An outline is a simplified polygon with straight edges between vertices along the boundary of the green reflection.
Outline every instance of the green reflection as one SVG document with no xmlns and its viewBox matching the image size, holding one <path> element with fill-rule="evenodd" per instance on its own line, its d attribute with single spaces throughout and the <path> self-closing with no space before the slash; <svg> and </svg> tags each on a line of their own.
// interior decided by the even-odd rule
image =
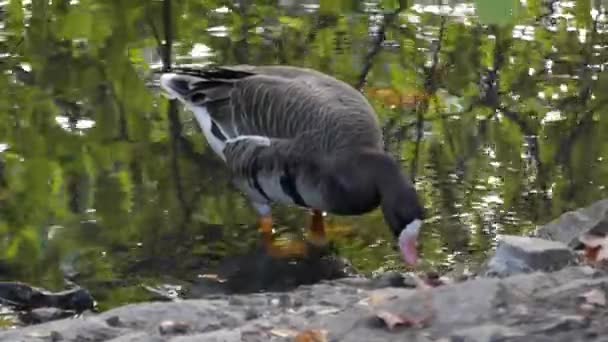
<svg viewBox="0 0 608 342">
<path fill-rule="evenodd" d="M 522 234 L 562 213 L 607 196 L 608 140 L 601 136 L 607 129 L 608 77 L 602 71 L 608 60 L 602 3 L 593 8 L 585 1 L 551 11 L 540 1 L 527 1 L 509 21 L 490 17 L 501 25 L 482 26 L 469 9 L 474 5 L 455 1 L 449 6 L 436 6 L 434 1 L 371 1 L 255 1 L 189 0 L 170 2 L 171 14 L 162 1 L 10 1 L 0 4 L 0 145 L 0 269 L 0 279 L 20 280 L 53 289 L 61 289 L 66 273 L 93 290 L 103 308 L 150 298 L 139 284 L 166 281 L 160 275 L 189 280 L 231 255 L 251 250 L 256 244 L 255 216 L 243 197 L 232 189 L 220 161 L 208 149 L 191 115 L 181 110 L 173 117 L 168 103 L 152 85 L 152 70 L 162 65 L 160 53 L 169 22 L 174 38 L 171 59 L 177 63 L 215 63 L 286 64 L 313 67 L 356 85 L 365 80 L 362 89 L 377 110 L 385 128 L 387 147 L 414 176 L 431 215 L 423 233 L 424 268 L 444 269 L 457 262 L 478 263 L 493 246 L 497 233 Z M 363 272 L 403 268 L 379 211 L 357 218 L 330 217 L 328 232 L 341 253 Z M 299 237 L 308 217 L 295 208 L 276 208 L 278 228 Z M 383 30 L 385 44 L 371 34 Z"/>
</svg>

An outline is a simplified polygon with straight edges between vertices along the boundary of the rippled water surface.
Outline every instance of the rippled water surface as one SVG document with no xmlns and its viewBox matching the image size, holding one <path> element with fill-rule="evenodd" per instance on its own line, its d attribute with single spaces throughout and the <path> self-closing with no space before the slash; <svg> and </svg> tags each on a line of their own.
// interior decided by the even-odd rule
<svg viewBox="0 0 608 342">
<path fill-rule="evenodd" d="M 422 236 L 423 268 L 447 270 L 456 265 L 475 266 L 494 245 L 497 234 L 523 234 L 567 211 L 607 196 L 608 170 L 608 76 L 603 72 L 608 63 L 605 1 L 520 1 L 513 17 L 488 12 L 488 1 L 464 2 L 236 0 L 128 1 L 85 0 L 75 1 L 0 0 L 0 267 L 0 280 L 18 280 L 60 290 L 66 277 L 92 289 L 104 308 L 149 297 L 139 284 L 177 283 L 205 272 L 226 258 L 249 251 L 257 243 L 256 216 L 242 196 L 232 189 L 222 164 L 206 145 L 190 113 L 181 110 L 173 116 L 166 99 L 159 94 L 154 73 L 167 64 L 284 64 L 310 67 L 328 73 L 361 89 L 376 109 L 384 128 L 387 149 L 402 161 L 403 168 L 414 177 L 430 215 Z M 403 267 L 379 211 L 359 217 L 327 217 L 328 233 L 340 254 L 365 273 Z M 296 208 L 276 207 L 277 234 L 301 239 L 308 215 Z"/>
</svg>

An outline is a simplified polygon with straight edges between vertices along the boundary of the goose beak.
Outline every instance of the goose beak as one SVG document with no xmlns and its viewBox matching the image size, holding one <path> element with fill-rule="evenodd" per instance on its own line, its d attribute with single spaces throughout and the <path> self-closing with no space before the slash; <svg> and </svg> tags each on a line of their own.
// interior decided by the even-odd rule
<svg viewBox="0 0 608 342">
<path fill-rule="evenodd" d="M 399 246 L 403 257 L 406 263 L 415 266 L 418 260 L 417 241 L 422 221 L 417 219 L 405 226 L 398 238 L 399 242 Z"/>
</svg>

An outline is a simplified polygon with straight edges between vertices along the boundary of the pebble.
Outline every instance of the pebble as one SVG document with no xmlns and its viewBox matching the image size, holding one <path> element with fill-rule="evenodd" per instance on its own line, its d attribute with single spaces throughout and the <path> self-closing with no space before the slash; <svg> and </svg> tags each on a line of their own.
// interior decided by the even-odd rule
<svg viewBox="0 0 608 342">
<path fill-rule="evenodd" d="M 179 334 L 183 334 L 187 333 L 190 329 L 190 325 L 188 323 L 184 322 L 179 322 L 169 320 L 165 321 L 164 321 L 159 324 L 159 331 L 161 335 Z"/>
<path fill-rule="evenodd" d="M 122 326 L 122 322 L 121 322 L 119 317 L 117 316 L 112 316 L 108 318 L 107 317 L 106 322 L 107 324 L 112 327 L 118 327 Z"/>
<path fill-rule="evenodd" d="M 244 317 L 245 320 L 251 320 L 259 318 L 261 316 L 260 313 L 254 308 L 250 307 L 246 309 Z"/>
</svg>

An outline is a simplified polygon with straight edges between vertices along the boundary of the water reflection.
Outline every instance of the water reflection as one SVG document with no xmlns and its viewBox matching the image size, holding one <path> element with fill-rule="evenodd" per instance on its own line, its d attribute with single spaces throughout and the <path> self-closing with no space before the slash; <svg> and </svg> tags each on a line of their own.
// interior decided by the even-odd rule
<svg viewBox="0 0 608 342">
<path fill-rule="evenodd" d="M 605 2 L 527 1 L 512 26 L 479 26 L 472 3 L 455 1 L 440 6 L 434 1 L 417 1 L 411 7 L 398 9 L 398 2 L 308 1 L 238 1 L 235 5 L 221 1 L 185 1 L 174 3 L 169 17 L 163 2 L 122 3 L 99 0 L 85 3 L 0 1 L 0 88 L 5 89 L 0 96 L 0 278 L 25 281 L 60 289 L 66 276 L 95 290 L 103 308 L 149 297 L 138 285 L 188 281 L 256 248 L 255 215 L 241 195 L 232 190 L 221 163 L 207 148 L 191 115 L 182 111 L 175 116 L 154 85 L 153 71 L 162 69 L 167 22 L 172 23 L 172 62 L 182 64 L 233 63 L 301 65 L 324 71 L 361 88 L 377 110 L 384 127 L 387 147 L 414 177 L 430 212 L 423 238 L 424 267 L 446 270 L 461 262 L 473 268 L 495 244 L 496 233 L 522 234 L 564 212 L 606 196 L 608 142 L 602 135 L 608 128 L 606 116 L 608 78 L 602 73 L 607 65 Z M 381 215 L 376 212 L 360 217 L 328 217 L 328 233 L 340 253 L 364 273 L 403 267 Z M 308 215 L 294 208 L 276 208 L 279 235 L 300 237 Z"/>
</svg>

